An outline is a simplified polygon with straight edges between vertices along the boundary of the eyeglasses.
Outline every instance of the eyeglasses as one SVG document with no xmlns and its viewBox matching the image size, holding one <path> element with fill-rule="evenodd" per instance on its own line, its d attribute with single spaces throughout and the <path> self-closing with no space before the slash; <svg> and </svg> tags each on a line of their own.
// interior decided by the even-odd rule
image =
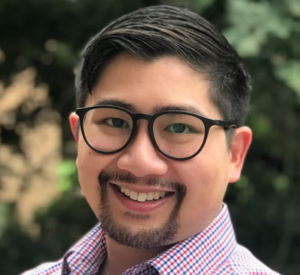
<svg viewBox="0 0 300 275">
<path fill-rule="evenodd" d="M 137 122 L 140 118 L 148 121 L 148 132 L 153 145 L 159 152 L 165 156 L 175 160 L 186 160 L 192 158 L 198 154 L 203 148 L 207 139 L 209 130 L 213 125 L 221 126 L 226 130 L 237 127 L 234 123 L 218 120 L 213 120 L 191 113 L 183 111 L 167 111 L 153 115 L 145 114 L 134 114 L 120 107 L 107 105 L 105 106 L 97 106 L 78 108 L 76 112 L 80 119 L 81 130 L 86 143 L 89 147 L 97 152 L 104 154 L 111 154 L 116 153 L 124 149 L 133 139 L 138 129 Z"/>
</svg>

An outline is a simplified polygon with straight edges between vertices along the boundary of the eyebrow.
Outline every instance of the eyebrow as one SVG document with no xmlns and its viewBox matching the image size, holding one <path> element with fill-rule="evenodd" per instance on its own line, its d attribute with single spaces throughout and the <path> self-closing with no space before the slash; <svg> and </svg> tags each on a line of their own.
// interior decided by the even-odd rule
<svg viewBox="0 0 300 275">
<path fill-rule="evenodd" d="M 119 107 L 123 108 L 129 111 L 134 112 L 136 111 L 135 107 L 131 104 L 127 103 L 123 101 L 112 99 L 101 99 L 95 102 L 94 106 L 100 106 L 107 105 Z"/>
<path fill-rule="evenodd" d="M 188 112 L 196 114 L 200 116 L 207 117 L 202 111 L 195 107 L 190 105 L 184 105 L 180 104 L 182 105 L 173 105 L 161 106 L 157 106 L 154 108 L 154 112 L 155 114 L 163 112 L 172 111 L 181 111 Z"/>
<path fill-rule="evenodd" d="M 173 111 L 181 111 L 188 112 L 196 114 L 200 116 L 207 117 L 204 112 L 193 106 L 189 105 L 185 105 L 181 104 L 182 105 L 172 105 L 162 106 L 164 105 L 154 107 L 153 110 L 153 114 L 156 114 L 164 112 Z M 137 109 L 133 105 L 120 100 L 112 99 L 101 99 L 97 101 L 96 100 L 95 106 L 100 106 L 107 105 L 119 107 L 123 108 L 131 112 L 136 113 L 137 113 Z"/>
</svg>

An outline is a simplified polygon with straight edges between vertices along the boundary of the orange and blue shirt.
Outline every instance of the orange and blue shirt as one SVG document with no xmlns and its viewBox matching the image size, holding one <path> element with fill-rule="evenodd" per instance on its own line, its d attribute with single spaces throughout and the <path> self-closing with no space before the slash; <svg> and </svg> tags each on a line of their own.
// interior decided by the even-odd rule
<svg viewBox="0 0 300 275">
<path fill-rule="evenodd" d="M 125 271 L 122 275 L 227 275 L 236 275 L 240 274 L 255 275 L 280 275 L 269 268 L 253 256 L 251 252 L 237 243 L 227 206 L 224 204 L 222 209 L 210 225 L 204 230 L 192 237 L 176 244 L 169 249 L 150 260 L 132 267 Z M 104 262 L 107 254 L 105 236 L 100 224 L 94 228 L 68 251 L 62 259 L 54 263 L 47 263 L 27 272 L 22 275 L 98 275 L 101 264 Z"/>
</svg>

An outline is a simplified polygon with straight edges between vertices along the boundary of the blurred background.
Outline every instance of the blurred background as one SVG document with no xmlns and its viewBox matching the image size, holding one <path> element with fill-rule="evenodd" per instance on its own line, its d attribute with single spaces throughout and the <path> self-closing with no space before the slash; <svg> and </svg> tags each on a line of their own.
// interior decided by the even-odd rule
<svg viewBox="0 0 300 275">
<path fill-rule="evenodd" d="M 245 164 L 243 176 L 238 183 L 230 185 L 226 198 L 236 229 L 238 241 L 249 248 L 259 258 L 270 266 L 287 275 L 300 275 L 300 0 L 294 0 L 131 0 L 0 0 L 0 274 L 15 275 L 42 262 L 59 259 L 69 247 L 95 224 L 96 220 L 79 190 L 75 164 L 76 149 L 68 124 L 68 114 L 75 109 L 74 70 L 86 42 L 107 23 L 123 14 L 144 6 L 163 4 L 186 7 L 202 15 L 217 26 L 237 50 L 243 59 L 253 78 L 252 106 L 247 123 L 254 131 L 254 140 Z"/>
</svg>

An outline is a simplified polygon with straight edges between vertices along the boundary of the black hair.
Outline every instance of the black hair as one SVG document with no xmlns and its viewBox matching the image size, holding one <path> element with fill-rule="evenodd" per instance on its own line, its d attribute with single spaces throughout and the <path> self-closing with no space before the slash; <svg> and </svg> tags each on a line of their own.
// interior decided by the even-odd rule
<svg viewBox="0 0 300 275">
<path fill-rule="evenodd" d="M 204 18 L 186 9 L 161 5 L 143 8 L 123 16 L 111 23 L 96 35 L 88 44 L 84 52 L 82 62 L 76 78 L 77 96 L 77 107 L 84 107 L 88 95 L 93 89 L 106 66 L 118 55 L 122 53 L 127 53 L 139 59 L 151 61 L 163 56 L 175 56 L 186 62 L 189 66 L 203 74 L 210 83 L 210 95 L 213 102 L 218 108 L 224 120 L 235 122 L 237 126 L 243 125 L 247 114 L 251 89 L 249 76 L 236 52 L 218 30 Z"/>
</svg>

